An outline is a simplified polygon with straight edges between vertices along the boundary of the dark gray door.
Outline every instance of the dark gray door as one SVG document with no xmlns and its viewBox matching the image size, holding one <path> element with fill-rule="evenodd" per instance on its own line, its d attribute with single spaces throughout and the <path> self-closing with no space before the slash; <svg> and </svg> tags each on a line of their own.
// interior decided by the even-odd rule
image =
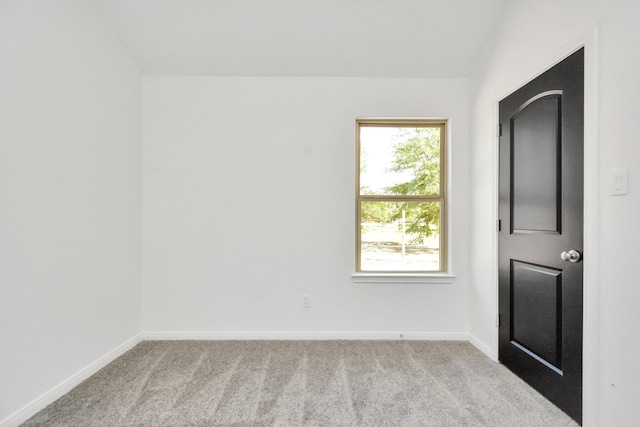
<svg viewBox="0 0 640 427">
<path fill-rule="evenodd" d="M 499 254 L 499 360 L 578 422 L 582 416 L 582 387 L 583 225 L 584 50 L 582 49 L 499 102 L 500 135 Z"/>
</svg>

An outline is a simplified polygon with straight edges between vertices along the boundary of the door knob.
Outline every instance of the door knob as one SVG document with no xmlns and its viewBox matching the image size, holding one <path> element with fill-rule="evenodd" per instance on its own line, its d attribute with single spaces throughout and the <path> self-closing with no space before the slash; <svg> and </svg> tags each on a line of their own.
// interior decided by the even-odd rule
<svg viewBox="0 0 640 427">
<path fill-rule="evenodd" d="M 567 252 L 566 251 L 561 253 L 561 259 L 564 261 L 568 261 L 574 263 L 578 262 L 581 260 L 581 256 L 580 252 L 577 251 L 572 249 Z"/>
</svg>

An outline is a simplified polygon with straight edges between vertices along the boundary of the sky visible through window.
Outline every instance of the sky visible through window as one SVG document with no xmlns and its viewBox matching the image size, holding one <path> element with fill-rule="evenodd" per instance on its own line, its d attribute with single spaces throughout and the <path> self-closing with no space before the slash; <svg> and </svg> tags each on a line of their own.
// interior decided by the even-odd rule
<svg viewBox="0 0 640 427">
<path fill-rule="evenodd" d="M 386 194 L 384 189 L 403 182 L 410 181 L 414 174 L 410 172 L 395 173 L 390 170 L 392 166 L 394 158 L 394 143 L 400 141 L 402 128 L 382 127 L 366 127 L 362 126 L 360 130 L 361 158 L 361 164 L 364 168 L 360 175 L 360 180 L 361 194 Z"/>
</svg>

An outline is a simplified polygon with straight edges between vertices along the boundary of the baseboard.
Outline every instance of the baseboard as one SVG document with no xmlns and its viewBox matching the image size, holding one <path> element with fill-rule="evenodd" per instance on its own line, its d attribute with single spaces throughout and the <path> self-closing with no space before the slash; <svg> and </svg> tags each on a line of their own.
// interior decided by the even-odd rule
<svg viewBox="0 0 640 427">
<path fill-rule="evenodd" d="M 30 418 L 38 412 L 73 389 L 83 381 L 93 375 L 108 364 L 124 353 L 132 348 L 137 344 L 142 341 L 142 335 L 138 334 L 117 347 L 84 368 L 23 407 L 6 418 L 0 421 L 0 427 L 16 427 Z"/>
<path fill-rule="evenodd" d="M 485 354 L 485 355 L 493 360 L 497 361 L 495 357 L 494 358 L 492 349 L 481 341 L 471 334 L 468 334 L 468 340 L 472 345 Z"/>
<path fill-rule="evenodd" d="M 197 332 L 183 331 L 151 331 L 142 333 L 142 340 L 436 340 L 467 341 L 469 337 L 468 333 L 456 332 L 406 332 L 384 331 L 201 331 Z"/>
</svg>

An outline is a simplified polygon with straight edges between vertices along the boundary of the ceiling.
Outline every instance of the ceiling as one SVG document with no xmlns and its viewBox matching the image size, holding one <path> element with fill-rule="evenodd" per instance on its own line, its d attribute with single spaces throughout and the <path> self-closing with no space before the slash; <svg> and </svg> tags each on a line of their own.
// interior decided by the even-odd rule
<svg viewBox="0 0 640 427">
<path fill-rule="evenodd" d="M 102 7 L 108 19 L 145 74 L 152 75 L 278 76 L 426 77 L 466 77 L 473 62 L 489 36 L 508 0 L 96 0 Z"/>
</svg>

